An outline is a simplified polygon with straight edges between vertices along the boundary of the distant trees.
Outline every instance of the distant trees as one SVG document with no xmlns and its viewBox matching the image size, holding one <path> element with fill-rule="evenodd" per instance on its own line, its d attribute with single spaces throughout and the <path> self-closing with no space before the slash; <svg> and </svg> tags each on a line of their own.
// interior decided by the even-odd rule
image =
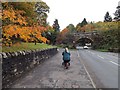
<svg viewBox="0 0 120 90">
<path fill-rule="evenodd" d="M 51 28 L 47 29 L 49 30 L 45 32 L 44 35 L 46 38 L 50 40 L 50 44 L 56 45 L 54 44 L 56 44 L 56 40 L 60 32 L 60 27 L 57 19 L 56 18 Z"/>
<path fill-rule="evenodd" d="M 87 19 L 85 17 L 82 22 L 77 24 L 76 28 L 73 24 L 70 24 L 65 28 L 61 31 L 57 37 L 56 42 L 57 40 L 57 44 L 62 44 L 67 46 L 71 48 L 74 48 L 75 46 L 75 38 L 73 33 L 76 33 L 78 31 L 85 32 L 85 26 L 89 23 L 85 20 Z"/>
<path fill-rule="evenodd" d="M 57 20 L 56 18 L 53 24 L 53 28 L 55 31 L 56 32 L 60 32 L 60 27 L 58 22 L 58 18 Z"/>
<path fill-rule="evenodd" d="M 49 40 L 49 44 L 51 44 L 55 45 L 56 43 L 56 39 L 58 35 L 58 33 L 54 31 L 56 30 L 52 29 L 54 28 L 48 25 L 47 27 L 47 31 L 43 32 L 42 35 L 43 36 L 45 37 Z"/>
<path fill-rule="evenodd" d="M 69 30 L 71 31 L 69 32 L 73 32 L 77 30 L 76 29 L 74 25 L 73 24 L 69 24 L 66 28 Z"/>
<path fill-rule="evenodd" d="M 86 18 L 83 19 L 82 22 L 78 23 L 76 26 L 76 27 L 72 24 L 70 24 L 59 33 L 56 40 L 58 45 L 60 45 L 72 47 L 74 46 L 75 38 L 73 33 L 76 32 L 74 33 L 78 32 L 77 33 L 81 32 L 79 33 L 89 32 L 93 32 L 92 34 L 92 38 L 94 42 L 93 43 L 93 48 L 96 49 L 96 48 L 101 49 L 108 49 L 113 48 L 117 49 L 115 48 L 119 49 L 119 44 L 118 46 L 119 40 L 119 33 L 120 31 L 118 27 L 119 27 L 118 24 L 119 22 L 120 24 L 120 6 L 118 6 L 116 12 L 114 13 L 115 17 L 113 22 L 111 15 L 110 17 L 109 11 L 108 13 L 107 11 L 104 17 L 104 23 L 103 21 L 95 22 L 87 22 Z"/>
<path fill-rule="evenodd" d="M 76 31 L 79 32 L 81 31 L 81 23 L 78 23 L 76 26 Z"/>
<path fill-rule="evenodd" d="M 68 28 L 64 28 L 58 35 L 56 40 L 57 42 L 57 44 L 66 44 L 66 40 L 65 40 L 67 35 L 69 32 Z"/>
<path fill-rule="evenodd" d="M 72 32 L 67 28 L 66 28 L 62 30 L 57 37 L 56 42 L 58 45 L 63 45 L 64 47 L 75 48 L 73 46 L 73 42 L 75 39 L 73 34 L 69 32 Z"/>
<path fill-rule="evenodd" d="M 73 41 L 76 42 L 74 41 L 75 39 L 73 33 L 76 32 L 76 29 L 74 25 L 72 24 L 67 25 L 69 26 L 65 26 L 67 27 L 63 29 L 58 35 L 56 39 L 56 43 L 59 45 L 62 45 L 66 47 L 73 48 L 74 48 Z"/>
<path fill-rule="evenodd" d="M 109 15 L 109 11 L 108 13 L 107 11 L 104 17 L 104 22 L 111 22 L 112 21 L 112 17 Z"/>
<path fill-rule="evenodd" d="M 115 8 L 117 9 L 114 14 L 115 17 L 112 19 L 113 18 L 109 15 L 109 11 L 108 13 L 107 11 L 104 17 L 104 22 L 119 21 L 120 21 L 120 6 L 119 5 Z M 118 3 L 120 3 L 119 1 Z"/>
<path fill-rule="evenodd" d="M 120 21 L 120 6 L 118 6 L 117 9 L 114 14 L 115 15 L 114 19 L 117 21 Z"/>
<path fill-rule="evenodd" d="M 60 27 L 57 19 L 56 18 L 52 26 L 52 27 L 48 25 L 47 26 L 47 31 L 43 32 L 42 35 L 42 36 L 46 37 L 49 41 L 49 44 L 55 45 L 56 44 L 56 40 L 60 32 Z"/>
<path fill-rule="evenodd" d="M 85 26 L 85 25 L 89 23 L 85 20 L 87 19 L 85 17 L 81 23 L 81 27 Z"/>
<path fill-rule="evenodd" d="M 88 23 L 85 17 L 82 22 L 77 24 L 76 26 L 76 30 L 79 32 L 85 32 L 85 25 L 89 24 Z"/>
<path fill-rule="evenodd" d="M 50 9 L 48 5 L 44 2 L 40 1 L 42 2 L 36 2 L 35 5 L 35 10 L 37 13 L 37 18 L 39 22 L 40 25 L 45 26 L 46 26 L 47 22 L 46 24 L 47 14 L 48 11 L 49 13 L 49 9 Z"/>
</svg>

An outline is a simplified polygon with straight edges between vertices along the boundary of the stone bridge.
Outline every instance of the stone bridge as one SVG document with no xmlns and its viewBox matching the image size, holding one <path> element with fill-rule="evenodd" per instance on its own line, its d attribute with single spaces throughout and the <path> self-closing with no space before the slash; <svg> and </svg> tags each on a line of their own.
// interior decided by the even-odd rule
<svg viewBox="0 0 120 90">
<path fill-rule="evenodd" d="M 73 33 L 75 39 L 74 39 L 73 43 L 77 45 L 83 45 L 88 44 L 93 45 L 91 44 L 95 41 L 94 40 L 93 36 L 97 35 L 97 32 L 95 31 L 91 32 L 77 32 Z"/>
</svg>

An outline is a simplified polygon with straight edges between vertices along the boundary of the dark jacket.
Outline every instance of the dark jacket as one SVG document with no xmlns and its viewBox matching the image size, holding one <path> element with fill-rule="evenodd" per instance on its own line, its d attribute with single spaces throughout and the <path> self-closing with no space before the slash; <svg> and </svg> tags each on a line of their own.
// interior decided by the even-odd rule
<svg viewBox="0 0 120 90">
<path fill-rule="evenodd" d="M 70 60 L 70 53 L 65 51 L 61 54 L 63 55 L 63 60 Z"/>
</svg>

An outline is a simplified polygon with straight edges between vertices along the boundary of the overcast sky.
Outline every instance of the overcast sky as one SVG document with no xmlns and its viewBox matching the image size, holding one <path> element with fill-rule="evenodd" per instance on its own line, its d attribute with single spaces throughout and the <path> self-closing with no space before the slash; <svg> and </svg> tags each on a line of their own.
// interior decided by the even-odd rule
<svg viewBox="0 0 120 90">
<path fill-rule="evenodd" d="M 91 21 L 96 21 L 94 22 L 102 21 L 104 20 L 104 16 L 107 11 L 109 12 L 112 17 L 114 17 L 113 13 L 115 12 L 116 8 L 118 5 L 119 0 L 41 0 L 43 1 L 47 3 L 47 4 L 50 8 L 50 14 L 49 12 L 47 21 L 51 24 L 49 25 L 52 25 L 55 19 L 59 19 L 58 20 L 60 27 L 61 30 L 65 28 L 66 26 L 70 24 L 74 24 L 76 27 L 76 23 L 77 24 L 83 20 L 83 18 L 87 18 L 85 19 L 90 22 Z"/>
</svg>

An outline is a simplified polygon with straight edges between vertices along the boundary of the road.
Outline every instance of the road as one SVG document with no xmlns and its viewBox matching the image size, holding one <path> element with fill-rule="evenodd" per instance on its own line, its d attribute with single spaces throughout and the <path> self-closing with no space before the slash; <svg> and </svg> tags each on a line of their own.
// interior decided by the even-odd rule
<svg viewBox="0 0 120 90">
<path fill-rule="evenodd" d="M 82 61 L 91 77 L 96 86 L 96 87 L 101 88 L 118 88 L 118 66 L 120 66 L 118 63 L 118 55 L 117 53 L 101 52 L 92 50 L 80 49 L 79 48 L 78 55 L 79 57 L 81 61 Z"/>
<path fill-rule="evenodd" d="M 65 69 L 62 65 L 62 55 L 63 49 L 59 49 L 61 50 L 54 56 L 43 62 L 38 66 L 30 72 L 24 76 L 20 79 L 15 82 L 15 84 L 11 87 L 14 88 L 93 88 L 94 86 L 87 72 L 86 71 L 86 70 L 80 60 L 78 56 L 77 50 L 73 50 L 69 52 L 71 52 L 71 67 L 70 65 L 69 69 Z"/>
</svg>

